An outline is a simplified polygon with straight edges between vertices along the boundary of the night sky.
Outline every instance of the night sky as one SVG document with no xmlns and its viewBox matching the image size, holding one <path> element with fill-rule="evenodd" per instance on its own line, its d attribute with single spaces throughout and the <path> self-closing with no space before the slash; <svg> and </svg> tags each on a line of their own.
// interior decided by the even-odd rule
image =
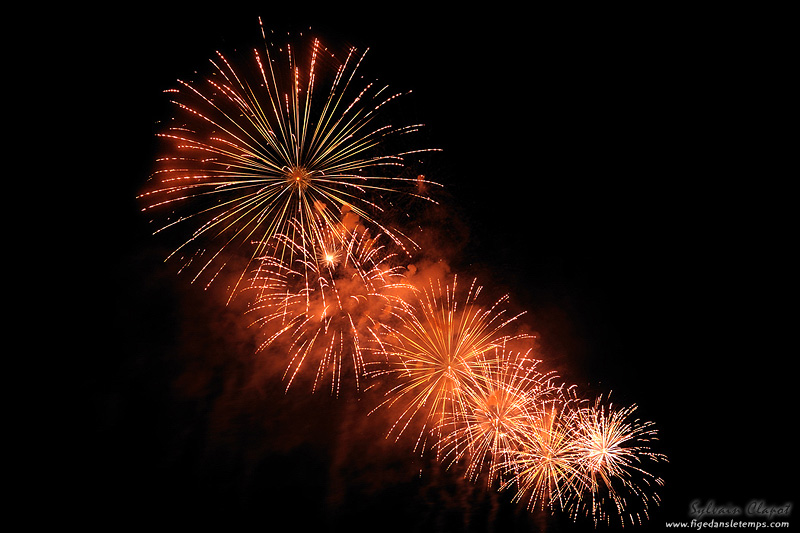
<svg viewBox="0 0 800 533">
<path fill-rule="evenodd" d="M 228 530 L 301 531 L 534 531 L 546 522 L 553 531 L 585 528 L 518 509 L 507 495 L 489 493 L 411 454 L 406 444 L 384 441 L 385 420 L 368 416 L 370 398 L 283 391 L 279 375 L 249 376 L 255 343 L 235 307 L 226 307 L 219 291 L 193 286 L 165 259 L 167 244 L 154 235 L 135 198 L 153 166 L 158 125 L 170 112 L 164 92 L 179 78 L 206 69 L 215 50 L 246 49 L 259 41 L 258 15 L 275 31 L 312 31 L 330 47 L 369 47 L 368 71 L 396 88 L 414 90 L 406 105 L 426 124 L 422 139 L 444 150 L 429 160 L 425 175 L 444 184 L 443 208 L 449 215 L 437 229 L 447 237 L 447 260 L 460 277 L 478 276 L 491 292 L 506 293 L 541 337 L 543 359 L 569 383 L 611 394 L 620 404 L 637 403 L 641 417 L 655 422 L 669 463 L 663 466 L 662 506 L 653 510 L 649 526 L 660 531 L 666 521 L 685 520 L 692 500 L 744 505 L 754 498 L 781 505 L 793 498 L 787 490 L 791 425 L 787 385 L 796 348 L 782 344 L 796 299 L 788 293 L 789 252 L 796 240 L 787 182 L 793 175 L 775 163 L 789 145 L 777 128 L 784 120 L 785 67 L 779 59 L 785 38 L 766 14 L 656 10 L 616 12 L 484 10 L 430 11 L 427 6 L 317 9 L 301 4 L 280 9 L 231 3 L 179 9 L 145 8 L 82 20 L 74 34 L 81 60 L 73 66 L 86 83 L 85 124 L 98 146 L 90 190 L 102 197 L 89 202 L 90 285 L 98 288 L 91 346 L 77 387 L 91 395 L 73 463 L 88 488 L 73 491 L 84 505 L 77 511 L 85 525 L 169 523 L 200 528 L 220 521 Z"/>
</svg>

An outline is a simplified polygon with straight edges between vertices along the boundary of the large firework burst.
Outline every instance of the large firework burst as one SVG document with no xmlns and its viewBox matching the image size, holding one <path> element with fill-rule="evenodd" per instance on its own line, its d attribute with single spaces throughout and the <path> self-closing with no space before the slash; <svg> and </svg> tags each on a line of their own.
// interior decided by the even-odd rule
<svg viewBox="0 0 800 533">
<path fill-rule="evenodd" d="M 290 45 L 279 48 L 269 42 L 262 26 L 264 49 L 255 48 L 249 68 L 238 66 L 218 51 L 211 75 L 202 82 L 179 81 L 179 87 L 171 90 L 177 113 L 161 136 L 167 146 L 151 179 L 152 187 L 141 195 L 147 211 L 157 212 L 160 222 L 158 232 L 175 228 L 182 237 L 170 257 L 180 258 L 183 268 L 192 265 L 193 281 L 205 274 L 210 283 L 229 262 L 235 250 L 250 263 L 273 246 L 276 235 L 293 233 L 293 243 L 302 232 L 309 243 L 315 239 L 309 228 L 317 219 L 334 224 L 344 207 L 404 248 L 412 242 L 377 217 L 382 208 L 379 195 L 400 191 L 419 196 L 427 183 L 401 173 L 411 155 L 427 151 L 390 147 L 388 141 L 418 130 L 419 124 L 394 126 L 378 111 L 400 95 L 375 82 L 364 83 L 358 71 L 365 54 L 351 48 L 341 62 L 316 39 L 299 49 Z"/>
</svg>

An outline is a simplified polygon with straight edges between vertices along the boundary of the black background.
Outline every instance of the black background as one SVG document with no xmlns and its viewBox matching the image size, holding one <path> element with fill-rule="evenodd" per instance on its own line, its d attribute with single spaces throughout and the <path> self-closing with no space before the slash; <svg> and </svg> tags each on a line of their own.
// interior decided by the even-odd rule
<svg viewBox="0 0 800 533">
<path fill-rule="evenodd" d="M 330 46 L 370 47 L 368 67 L 393 87 L 413 90 L 412 110 L 424 120 L 429 141 L 444 151 L 431 161 L 428 176 L 445 184 L 454 224 L 448 230 L 462 247 L 451 267 L 462 276 L 482 275 L 492 291 L 507 292 L 542 336 L 543 358 L 569 382 L 612 394 L 621 403 L 637 403 L 641 417 L 655 422 L 669 463 L 663 466 L 662 506 L 653 510 L 649 526 L 660 531 L 666 521 L 685 520 L 691 500 L 743 505 L 754 498 L 785 504 L 792 460 L 788 390 L 795 350 L 781 342 L 791 326 L 790 251 L 794 243 L 790 171 L 777 164 L 787 150 L 784 45 L 779 14 L 686 9 L 564 10 L 557 13 L 498 5 L 444 10 L 424 4 L 316 7 L 307 4 L 243 6 L 232 4 L 136 7 L 117 13 L 71 12 L 62 46 L 69 46 L 69 69 L 84 101 L 76 102 L 93 171 L 86 176 L 85 245 L 95 256 L 81 268 L 96 296 L 78 388 L 92 397 L 81 411 L 88 423 L 69 435 L 75 446 L 69 494 L 71 517 L 88 526 L 168 523 L 202 528 L 219 520 L 225 529 L 373 531 L 534 531 L 547 520 L 459 480 L 457 472 L 443 472 L 382 439 L 382 421 L 365 417 L 366 402 L 298 391 L 284 395 L 279 382 L 263 381 L 261 390 L 241 388 L 253 345 L 234 310 L 223 306 L 218 294 L 191 285 L 163 260 L 167 249 L 151 232 L 135 198 L 153 166 L 157 125 L 170 111 L 163 92 L 178 78 L 206 68 L 216 49 L 246 48 L 259 40 L 258 17 L 277 31 L 313 29 Z M 552 531 L 586 527 L 550 518 Z"/>
</svg>

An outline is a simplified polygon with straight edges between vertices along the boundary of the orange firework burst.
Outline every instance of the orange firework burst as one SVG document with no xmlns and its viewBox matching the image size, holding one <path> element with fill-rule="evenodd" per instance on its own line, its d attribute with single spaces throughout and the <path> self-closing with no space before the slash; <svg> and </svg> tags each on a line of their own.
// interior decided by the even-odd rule
<svg viewBox="0 0 800 533">
<path fill-rule="evenodd" d="M 571 400 L 566 396 L 558 399 L 539 403 L 537 412 L 530 418 L 528 427 L 523 429 L 514 449 L 507 454 L 508 459 L 503 466 L 508 481 L 500 488 L 504 489 L 516 485 L 515 501 L 526 500 L 530 509 L 536 508 L 558 510 L 564 509 L 585 484 L 584 474 L 577 459 L 579 452 L 574 436 L 575 418 L 574 412 L 570 407 Z"/>
<path fill-rule="evenodd" d="M 156 232 L 175 229 L 192 231 L 188 239 L 183 239 L 169 257 L 180 257 L 184 268 L 194 264 L 194 281 L 204 274 L 212 281 L 231 259 L 225 251 L 241 250 L 250 263 L 263 255 L 277 235 L 308 231 L 315 220 L 332 221 L 345 205 L 377 231 L 385 233 L 400 246 L 408 246 L 411 241 L 373 216 L 382 210 L 376 196 L 390 192 L 405 192 L 416 195 L 422 190 L 416 174 L 406 177 L 401 172 L 410 157 L 429 150 L 390 149 L 384 143 L 419 129 L 419 125 L 396 126 L 378 120 L 380 109 L 400 95 L 375 82 L 364 85 L 356 74 L 365 55 L 352 48 L 341 63 L 317 39 L 311 42 L 304 65 L 291 45 L 276 51 L 264 35 L 264 50 L 254 49 L 252 68 L 236 68 L 221 52 L 213 63 L 212 76 L 200 83 L 179 81 L 180 88 L 173 90 L 178 113 L 165 132 L 160 135 L 168 147 L 151 179 L 155 186 L 139 196 L 148 202 L 145 208 L 167 217 Z M 328 89 L 320 98 L 317 91 L 327 73 Z"/>
<path fill-rule="evenodd" d="M 413 313 L 404 315 L 397 327 L 386 323 L 381 324 L 380 348 L 386 359 L 386 366 L 372 373 L 377 376 L 389 376 L 391 380 L 386 400 L 380 405 L 401 410 L 389 433 L 399 438 L 414 418 L 420 417 L 423 423 L 416 446 L 421 450 L 425 450 L 427 437 L 432 435 L 436 441 L 449 431 L 446 426 L 464 419 L 468 413 L 466 390 L 476 378 L 476 368 L 486 359 L 482 356 L 515 336 L 505 331 L 505 327 L 519 316 L 508 316 L 502 305 L 508 297 L 503 297 L 490 306 L 479 305 L 477 299 L 481 289 L 474 280 L 461 300 L 456 278 L 450 286 L 442 286 L 440 280 L 431 281 L 429 287 L 417 291 Z"/>
<path fill-rule="evenodd" d="M 653 423 L 630 419 L 637 407 L 616 408 L 611 404 L 605 405 L 599 398 L 592 406 L 574 396 L 574 388 L 552 401 L 541 403 L 541 408 L 529 419 L 530 425 L 515 433 L 516 441 L 509 444 L 501 469 L 504 481 L 500 489 L 515 487 L 514 501 L 527 500 L 528 507 L 567 511 L 574 520 L 583 515 L 589 516 L 596 523 L 609 522 L 616 515 L 621 525 L 639 523 L 646 517 L 649 504 L 660 502 L 655 488 L 663 483 L 659 477 L 645 469 L 645 463 L 666 460 L 664 456 L 650 451 L 649 444 L 656 434 Z"/>
<path fill-rule="evenodd" d="M 473 371 L 473 377 L 463 389 L 466 407 L 462 417 L 445 424 L 451 431 L 443 436 L 441 442 L 445 457 L 454 463 L 463 459 L 467 460 L 467 477 L 475 481 L 484 470 L 488 470 L 487 484 L 491 485 L 502 473 L 501 466 L 507 463 L 510 454 L 517 449 L 520 440 L 538 411 L 540 404 L 550 398 L 556 397 L 561 388 L 554 383 L 552 373 L 541 374 L 536 368 L 539 362 L 531 357 L 531 348 L 524 352 L 510 352 L 503 345 L 479 355 Z"/>
<path fill-rule="evenodd" d="M 592 517 L 595 522 L 610 522 L 612 515 L 617 515 L 623 526 L 627 519 L 632 523 L 640 523 L 647 515 L 649 503 L 659 504 L 659 498 L 655 488 L 663 483 L 659 477 L 645 469 L 645 464 L 666 460 L 665 456 L 651 451 L 650 446 L 657 433 L 652 422 L 645 422 L 633 418 L 637 405 L 619 408 L 598 398 L 593 405 L 583 407 L 577 411 L 575 437 L 578 454 L 577 458 L 584 472 L 585 486 L 582 494 L 576 500 L 575 513 L 584 512 Z"/>
<path fill-rule="evenodd" d="M 406 289 L 401 267 L 391 266 L 392 254 L 361 226 L 349 228 L 341 223 L 335 226 L 328 221 L 317 219 L 310 232 L 298 231 L 276 236 L 278 245 L 290 250 L 291 262 L 268 255 L 261 259 L 249 287 L 255 294 L 250 313 L 258 315 L 254 323 L 267 331 L 268 336 L 260 346 L 260 353 L 280 344 L 287 350 L 275 349 L 271 353 L 285 353 L 289 356 L 285 376 L 287 390 L 312 359 L 317 364 L 312 390 L 317 390 L 326 376 L 330 377 L 332 394 L 339 394 L 344 366 L 347 358 L 352 362 L 352 371 L 357 390 L 365 368 L 365 357 L 373 351 L 376 323 L 402 312 L 407 306 L 401 295 Z M 304 240 L 311 235 L 311 242 Z"/>
</svg>

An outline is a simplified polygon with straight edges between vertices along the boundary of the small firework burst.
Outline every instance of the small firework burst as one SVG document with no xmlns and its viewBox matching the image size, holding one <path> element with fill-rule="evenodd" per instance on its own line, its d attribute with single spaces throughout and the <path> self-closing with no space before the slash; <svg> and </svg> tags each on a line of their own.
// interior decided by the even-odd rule
<svg viewBox="0 0 800 533">
<path fill-rule="evenodd" d="M 657 432 L 652 422 L 645 422 L 633 417 L 638 406 L 618 407 L 600 397 L 591 405 L 587 405 L 577 410 L 575 437 L 578 461 L 584 473 L 585 485 L 571 512 L 590 515 L 595 523 L 604 522 L 609 523 L 615 515 L 622 525 L 626 523 L 641 523 L 647 516 L 649 504 L 659 504 L 657 488 L 663 483 L 660 477 L 649 471 L 645 466 L 666 460 L 665 456 L 651 450 L 651 443 L 656 440 Z"/>
</svg>

